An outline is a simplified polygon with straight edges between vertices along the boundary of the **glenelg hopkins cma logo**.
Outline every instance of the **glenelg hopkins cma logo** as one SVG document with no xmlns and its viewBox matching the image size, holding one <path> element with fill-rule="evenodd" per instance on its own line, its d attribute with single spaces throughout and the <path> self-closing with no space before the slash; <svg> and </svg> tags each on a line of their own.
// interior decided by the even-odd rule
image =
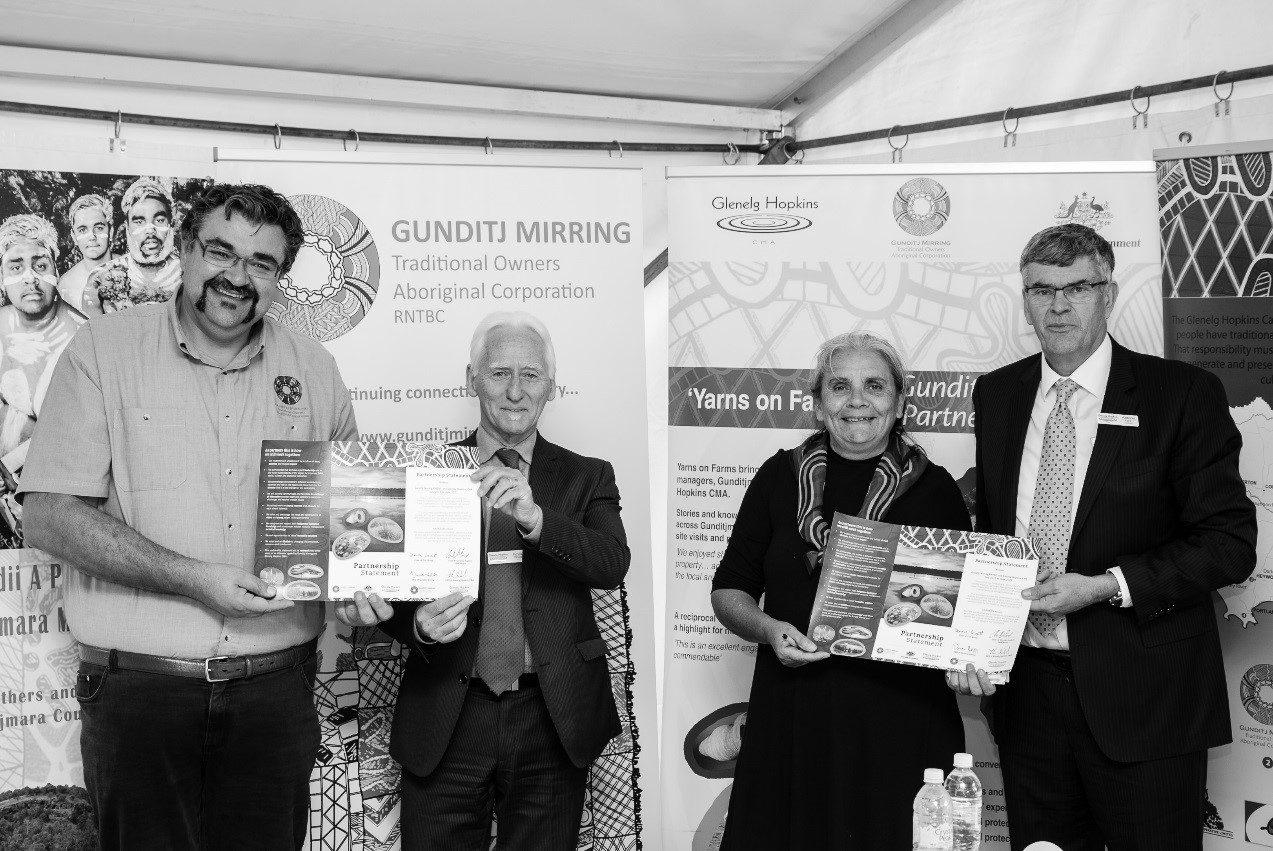
<svg viewBox="0 0 1273 851">
<path fill-rule="evenodd" d="M 928 177 L 917 177 L 908 181 L 899 188 L 893 198 L 893 216 L 899 227 L 910 235 L 922 237 L 932 235 L 943 227 L 950 215 L 951 203 L 948 193 L 940 183 Z"/>
<path fill-rule="evenodd" d="M 717 210 L 736 210 L 745 211 L 717 220 L 717 226 L 730 231 L 753 234 L 775 234 L 793 232 L 812 227 L 813 221 L 805 217 L 793 215 L 785 211 L 797 209 L 818 209 L 818 201 L 798 197 L 786 198 L 779 196 L 767 196 L 760 200 L 750 195 L 744 198 L 726 196 L 715 196 L 710 205 Z"/>
</svg>

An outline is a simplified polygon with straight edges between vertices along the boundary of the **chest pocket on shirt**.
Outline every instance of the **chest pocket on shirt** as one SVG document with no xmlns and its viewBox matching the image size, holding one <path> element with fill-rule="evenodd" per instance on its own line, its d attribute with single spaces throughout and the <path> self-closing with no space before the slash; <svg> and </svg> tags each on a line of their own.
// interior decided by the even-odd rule
<svg viewBox="0 0 1273 851">
<path fill-rule="evenodd" d="M 111 412 L 112 450 L 113 457 L 112 474 L 117 487 L 123 491 L 169 490 L 179 486 L 186 481 L 186 442 L 188 438 L 182 408 L 145 407 L 117 409 Z"/>
</svg>

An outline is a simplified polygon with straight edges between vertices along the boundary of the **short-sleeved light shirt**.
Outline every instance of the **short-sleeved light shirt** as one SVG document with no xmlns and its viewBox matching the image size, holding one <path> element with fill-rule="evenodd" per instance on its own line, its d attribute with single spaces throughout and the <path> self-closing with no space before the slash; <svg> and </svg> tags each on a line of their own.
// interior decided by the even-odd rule
<svg viewBox="0 0 1273 851">
<path fill-rule="evenodd" d="M 261 442 L 268 439 L 358 440 L 350 395 L 330 354 L 318 343 L 265 319 L 255 328 L 248 344 L 225 369 L 202 357 L 180 326 L 177 297 L 167 303 L 145 305 L 93 319 L 69 343 L 53 376 L 21 480 L 20 493 L 51 492 L 104 500 L 99 507 L 157 544 L 194 559 L 253 569 Z M 317 636 L 324 612 L 321 603 L 299 603 L 290 609 L 254 618 L 229 618 L 188 597 L 150 592 L 95 578 L 69 565 L 64 607 L 72 635 L 79 641 L 100 647 L 183 658 L 262 653 L 291 647 Z"/>
</svg>

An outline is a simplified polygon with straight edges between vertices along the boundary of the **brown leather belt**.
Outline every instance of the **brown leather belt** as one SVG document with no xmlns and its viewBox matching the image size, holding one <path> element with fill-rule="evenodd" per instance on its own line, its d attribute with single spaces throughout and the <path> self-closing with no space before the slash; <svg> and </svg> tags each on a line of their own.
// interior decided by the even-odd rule
<svg viewBox="0 0 1273 851">
<path fill-rule="evenodd" d="M 539 677 L 535 672 L 521 674 L 506 690 L 507 692 L 516 691 L 539 687 Z M 470 689 L 489 695 L 494 695 L 493 690 L 480 678 L 474 676 L 469 678 L 468 684 Z"/>
<path fill-rule="evenodd" d="M 1022 644 L 1020 651 L 1041 660 L 1049 662 L 1058 670 L 1067 675 L 1072 674 L 1073 671 L 1070 652 L 1066 651 L 1038 648 Z"/>
<path fill-rule="evenodd" d="M 269 653 L 244 656 L 221 656 L 199 659 L 173 658 L 106 649 L 80 644 L 81 660 L 104 667 L 200 679 L 215 682 L 247 678 L 293 667 L 309 659 L 316 651 L 318 639 L 314 638 L 299 646 Z"/>
</svg>

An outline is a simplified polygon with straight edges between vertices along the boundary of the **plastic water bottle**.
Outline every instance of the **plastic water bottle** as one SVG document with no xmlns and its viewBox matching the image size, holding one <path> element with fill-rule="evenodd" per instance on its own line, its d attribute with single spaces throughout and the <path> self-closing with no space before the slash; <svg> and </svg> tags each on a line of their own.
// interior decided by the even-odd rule
<svg viewBox="0 0 1273 851">
<path fill-rule="evenodd" d="M 982 833 L 982 784 L 972 769 L 973 759 L 969 753 L 956 753 L 954 757 L 954 768 L 945 781 L 945 788 L 952 802 L 953 814 L 953 851 L 979 851 Z"/>
<path fill-rule="evenodd" d="M 913 851 L 952 851 L 953 808 L 950 797 L 943 785 L 943 771 L 939 768 L 927 768 L 924 775 L 925 784 L 915 798 L 913 808 Z"/>
</svg>

